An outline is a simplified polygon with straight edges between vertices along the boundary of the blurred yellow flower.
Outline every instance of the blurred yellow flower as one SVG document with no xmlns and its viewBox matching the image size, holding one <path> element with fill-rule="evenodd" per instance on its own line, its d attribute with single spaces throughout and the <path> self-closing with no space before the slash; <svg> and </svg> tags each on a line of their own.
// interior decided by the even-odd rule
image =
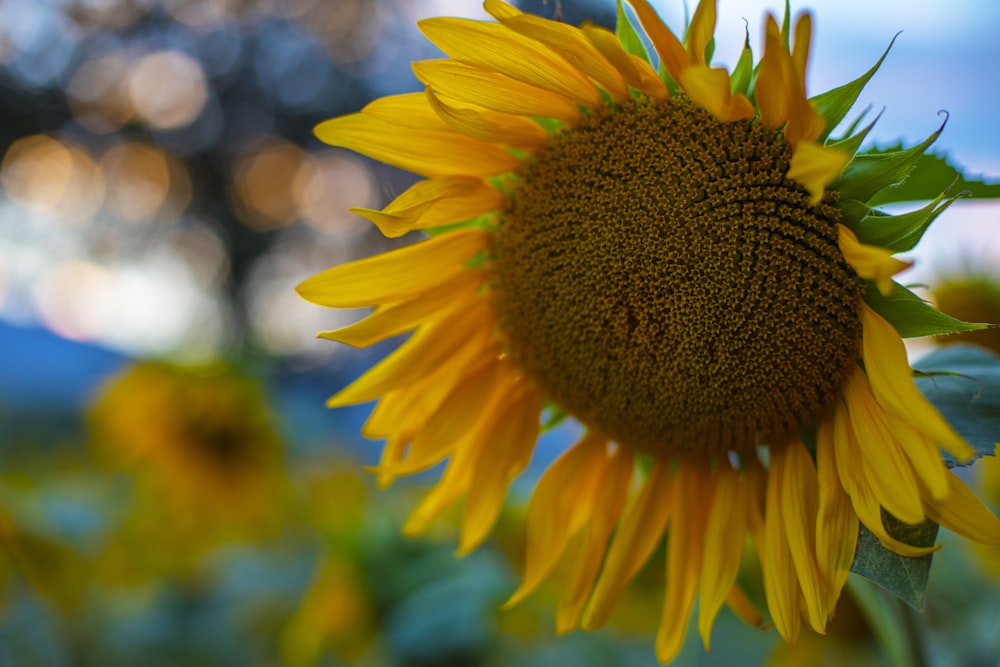
<svg viewBox="0 0 1000 667">
<path fill-rule="evenodd" d="M 862 228 L 857 212 L 879 189 L 878 164 L 852 169 L 864 131 L 836 142 L 827 138 L 854 100 L 820 108 L 806 97 L 805 79 L 812 29 L 808 13 L 784 25 L 766 18 L 764 55 L 754 70 L 748 46 L 734 73 L 710 65 L 716 15 L 715 0 L 701 0 L 682 42 L 644 0 L 629 0 L 661 61 L 661 74 L 629 46 L 640 41 L 626 21 L 616 34 L 589 24 L 577 28 L 526 14 L 499 0 L 484 3 L 497 23 L 448 18 L 422 20 L 419 27 L 449 58 L 413 64 L 425 92 L 379 99 L 358 113 L 326 121 L 315 129 L 321 139 L 425 176 L 381 211 L 354 209 L 390 236 L 439 227 L 429 240 L 327 270 L 298 286 L 304 299 L 334 308 L 376 307 L 369 318 L 321 336 L 360 348 L 411 330 L 409 341 L 327 403 L 334 407 L 379 400 L 363 433 L 387 440 L 377 475 L 383 484 L 449 460 L 442 479 L 413 513 L 404 530 L 415 535 L 464 496 L 459 552 L 468 553 L 489 535 L 510 484 L 530 460 L 544 410 L 572 416 L 588 428 L 585 436 L 547 469 L 528 509 L 525 580 L 509 603 L 525 597 L 564 559 L 572 573 L 557 612 L 558 631 L 598 628 L 666 534 L 665 596 L 656 642 L 657 658 L 669 662 L 679 651 L 697 598 L 699 628 L 706 647 L 714 619 L 724 602 L 749 623 L 764 624 L 736 579 L 748 535 L 760 553 L 767 604 L 777 629 L 788 641 L 798 637 L 803 616 L 816 632 L 824 632 L 853 561 L 860 520 L 886 547 L 909 557 L 928 552 L 895 540 L 883 526 L 882 508 L 909 524 L 929 518 L 975 540 L 1000 542 L 1000 523 L 942 463 L 937 445 L 964 461 L 975 453 L 915 387 L 897 326 L 871 304 L 901 288 L 892 277 L 908 266 Z"/>
<path fill-rule="evenodd" d="M 933 299 L 941 311 L 958 318 L 973 321 L 1000 323 L 1000 278 L 995 277 L 970 275 L 963 277 L 954 276 L 943 280 L 933 291 Z M 1000 354 L 1000 328 L 989 328 L 976 331 L 964 332 L 941 337 L 937 339 L 941 344 L 960 343 L 967 343 L 979 345 Z"/>
<path fill-rule="evenodd" d="M 282 446 L 261 386 L 222 364 L 186 368 L 160 362 L 138 362 L 109 381 L 91 406 L 89 420 L 93 438 L 105 460 L 137 475 L 147 521 L 155 523 L 155 516 L 167 517 L 171 524 L 156 529 L 201 532 L 211 529 L 263 532 L 275 528 L 284 499 Z"/>
</svg>

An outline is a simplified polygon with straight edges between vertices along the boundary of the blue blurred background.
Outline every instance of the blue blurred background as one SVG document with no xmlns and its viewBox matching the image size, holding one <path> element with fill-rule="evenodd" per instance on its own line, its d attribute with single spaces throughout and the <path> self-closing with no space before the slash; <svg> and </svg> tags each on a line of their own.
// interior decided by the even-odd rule
<svg viewBox="0 0 1000 667">
<path fill-rule="evenodd" d="M 648 635 L 658 611 L 657 578 L 626 602 L 616 632 L 551 639 L 551 599 L 502 616 L 494 609 L 515 587 L 520 551 L 517 523 L 531 479 L 576 433 L 571 425 L 549 434 L 492 546 L 461 562 L 452 559 L 453 535 L 447 528 L 418 544 L 396 536 L 421 483 L 377 494 L 361 467 L 377 461 L 378 446 L 357 436 L 366 410 L 325 411 L 323 401 L 387 350 L 356 351 L 315 339 L 315 333 L 354 321 L 361 313 L 325 310 L 300 301 L 293 286 L 324 268 L 392 246 L 348 207 L 384 205 L 414 177 L 315 140 L 310 129 L 325 118 L 355 111 L 375 97 L 418 89 L 408 62 L 440 55 L 420 36 L 415 20 L 436 14 L 487 18 L 476 1 L 450 0 L 7 0 L 0 2 L 0 552 L 0 665 L 273 665 L 654 664 Z M 984 0 L 932 3 L 819 0 L 792 8 L 816 13 L 809 87 L 814 94 L 855 78 L 874 63 L 898 31 L 903 32 L 859 104 L 885 110 L 871 137 L 880 146 L 923 140 L 951 113 L 937 148 L 969 173 L 1000 179 L 1000 41 L 1000 3 Z M 273 516 L 239 514 L 186 524 L 206 497 L 189 479 L 217 474 L 203 458 L 158 459 L 157 442 L 130 448 L 149 434 L 197 422 L 197 404 L 232 398 L 241 407 L 217 411 L 223 432 L 257 414 L 258 428 L 231 438 L 212 455 L 229 460 L 231 441 L 253 442 L 248 460 L 274 448 L 280 480 L 264 482 Z M 910 283 L 1000 264 L 1000 206 L 962 201 L 948 211 L 917 248 Z M 691 642 L 680 661 L 689 664 L 757 664 L 772 654 L 774 638 L 723 618 L 711 656 Z M 716 60 L 734 64 L 749 21 L 750 40 L 759 54 L 763 11 L 783 12 L 779 3 L 720 1 Z M 613 2 L 565 0 L 562 19 L 614 25 Z M 682 2 L 658 2 L 662 14 L 675 28 L 685 22 Z M 523 9 L 552 17 L 555 2 L 522 2 Z M 232 489 L 234 505 L 245 509 L 256 502 L 243 487 Z M 152 379 L 129 385 L 128 372 L 138 366 Z M 872 649 L 862 621 L 857 643 Z M 184 482 L 161 475 L 173 465 Z"/>
</svg>

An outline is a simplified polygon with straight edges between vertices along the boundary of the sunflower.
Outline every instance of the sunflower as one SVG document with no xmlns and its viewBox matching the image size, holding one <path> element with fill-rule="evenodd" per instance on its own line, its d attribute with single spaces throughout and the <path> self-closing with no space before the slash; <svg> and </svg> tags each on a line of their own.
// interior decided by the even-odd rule
<svg viewBox="0 0 1000 667">
<path fill-rule="evenodd" d="M 260 386 L 223 363 L 186 367 L 155 361 L 142 361 L 131 365 L 108 381 L 91 405 L 88 416 L 92 437 L 104 459 L 136 474 L 140 494 L 145 500 L 139 523 L 147 523 L 149 514 L 160 514 L 170 529 L 204 537 L 210 527 L 227 531 L 232 528 L 272 529 L 276 524 L 282 489 L 282 456 L 280 439 Z M 165 532 L 163 524 L 153 530 Z"/>
<path fill-rule="evenodd" d="M 391 237 L 425 229 L 429 237 L 406 247 L 329 269 L 300 284 L 299 295 L 324 307 L 375 307 L 369 317 L 319 336 L 360 348 L 411 331 L 403 345 L 327 402 L 332 408 L 378 400 L 362 433 L 386 440 L 377 473 L 382 484 L 448 461 L 440 480 L 413 512 L 403 530 L 418 535 L 447 508 L 463 499 L 459 552 L 472 550 L 489 535 L 511 482 L 527 465 L 543 422 L 569 415 L 585 427 L 584 436 L 550 466 L 537 484 L 527 511 L 525 578 L 509 604 L 524 598 L 560 564 L 571 572 L 557 611 L 557 631 L 605 625 L 623 589 L 666 536 L 665 592 L 655 651 L 662 662 L 678 654 L 697 598 L 698 626 L 707 648 L 713 619 L 724 603 L 751 624 L 763 621 L 736 578 L 744 548 L 757 548 L 769 614 L 784 639 L 795 640 L 803 620 L 823 633 L 853 562 L 860 522 L 897 554 L 917 557 L 931 551 L 897 541 L 883 523 L 883 511 L 909 524 L 930 519 L 979 542 L 1000 542 L 1000 523 L 941 461 L 938 445 L 962 462 L 976 454 L 916 388 L 901 337 L 915 308 L 937 313 L 892 279 L 909 264 L 894 257 L 907 238 L 951 204 L 942 197 L 908 216 L 891 217 L 866 205 L 873 195 L 899 180 L 938 135 L 913 148 L 876 159 L 857 152 L 871 125 L 831 138 L 876 66 L 859 80 L 810 100 L 804 91 L 812 17 L 766 19 L 763 57 L 755 67 L 748 41 L 734 72 L 710 65 L 717 8 L 713 0 L 701 0 L 681 42 L 645 0 L 629 0 L 660 61 L 659 73 L 647 60 L 638 35 L 619 8 L 618 34 L 590 24 L 577 28 L 526 14 L 498 0 L 484 2 L 496 23 L 438 17 L 420 22 L 422 32 L 449 57 L 412 65 L 425 91 L 379 99 L 357 113 L 321 123 L 318 138 L 424 176 L 382 210 L 353 209 Z"/>
</svg>

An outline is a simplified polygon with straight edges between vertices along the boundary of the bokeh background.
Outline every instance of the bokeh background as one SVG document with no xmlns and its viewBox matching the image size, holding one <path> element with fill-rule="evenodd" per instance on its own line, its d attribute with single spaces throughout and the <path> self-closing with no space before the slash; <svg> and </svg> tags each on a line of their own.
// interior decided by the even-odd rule
<svg viewBox="0 0 1000 667">
<path fill-rule="evenodd" d="M 516 587 L 521 554 L 519 523 L 532 480 L 575 434 L 572 424 L 548 433 L 489 546 L 456 561 L 454 531 L 447 521 L 424 541 L 398 536 L 408 509 L 431 477 L 377 491 L 363 467 L 376 462 L 379 446 L 358 436 L 366 408 L 325 411 L 323 401 L 399 341 L 362 352 L 315 339 L 315 333 L 351 322 L 362 313 L 324 310 L 301 301 L 292 290 L 299 281 L 331 265 L 392 247 L 373 227 L 347 211 L 350 206 L 379 207 L 408 186 L 413 176 L 318 142 L 310 131 L 320 120 L 357 110 L 374 97 L 418 90 L 408 62 L 440 55 L 421 36 L 414 22 L 433 14 L 486 18 L 478 2 L 462 0 L 0 0 L 0 665 L 650 665 L 661 578 L 654 568 L 640 577 L 608 632 L 552 637 L 552 590 L 542 592 L 512 612 L 496 608 Z M 871 143 L 920 142 L 950 116 L 936 148 L 969 174 L 1000 180 L 1000 40 L 1000 3 L 988 0 L 928 3 L 819 0 L 792 8 L 816 11 L 810 91 L 819 92 L 860 76 L 903 31 L 857 107 L 883 111 Z M 1000 651 L 1000 555 L 969 551 L 956 541 L 936 557 L 927 619 L 934 664 L 995 665 Z M 869 621 L 847 600 L 831 639 L 776 649 L 776 637 L 722 617 L 709 655 L 692 636 L 678 664 L 843 664 L 880 664 Z M 904 281 L 930 284 L 973 276 L 986 294 L 1000 281 L 1000 204 L 961 200 L 942 217 L 912 254 L 918 262 Z M 716 59 L 734 64 L 747 28 L 758 53 L 763 11 L 783 12 L 781 3 L 721 0 Z M 607 1 L 564 0 L 562 19 L 614 25 L 614 4 Z M 973 482 L 1000 503 L 1000 473 L 972 470 Z M 672 26 L 683 26 L 685 10 L 681 1 L 655 3 Z M 552 18 L 557 3 L 531 0 L 521 7 Z"/>
</svg>

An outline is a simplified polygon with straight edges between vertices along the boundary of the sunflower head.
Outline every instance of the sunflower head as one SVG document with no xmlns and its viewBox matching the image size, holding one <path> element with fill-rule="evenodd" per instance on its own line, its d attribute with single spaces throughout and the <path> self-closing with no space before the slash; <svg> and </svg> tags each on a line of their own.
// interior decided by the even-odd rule
<svg viewBox="0 0 1000 667">
<path fill-rule="evenodd" d="M 499 0 L 484 2 L 495 23 L 441 17 L 420 22 L 421 31 L 448 57 L 413 64 L 425 91 L 376 100 L 359 113 L 323 122 L 315 133 L 328 143 L 357 151 L 425 177 L 381 210 L 353 209 L 391 237 L 426 229 L 430 237 L 401 249 L 329 269 L 298 286 L 301 296 L 326 307 L 375 307 L 365 320 L 320 336 L 359 347 L 408 331 L 413 334 L 383 361 L 329 400 L 330 407 L 378 400 L 363 433 L 386 441 L 377 473 L 382 484 L 448 460 L 442 479 L 413 513 L 404 531 L 418 534 L 448 507 L 464 498 L 459 551 L 470 551 L 490 533 L 512 479 L 527 467 L 544 413 L 576 418 L 586 433 L 541 476 L 528 509 L 524 582 L 510 604 L 530 593 L 561 561 L 571 574 L 556 615 L 559 631 L 605 624 L 620 594 L 667 535 L 665 592 L 656 653 L 665 662 L 677 654 L 697 598 L 699 629 L 707 646 L 713 619 L 724 603 L 751 624 L 765 621 L 736 580 L 748 535 L 759 555 L 767 608 L 781 635 L 793 641 L 804 619 L 822 633 L 847 578 L 862 522 L 888 548 L 907 557 L 929 552 L 897 540 L 881 520 L 884 511 L 909 524 L 931 519 L 980 541 L 1000 541 L 1000 524 L 943 465 L 937 446 L 966 461 L 975 453 L 914 386 L 901 337 L 975 328 L 939 314 L 892 279 L 910 264 L 896 258 L 952 200 L 942 196 L 920 211 L 894 217 L 874 209 L 868 201 L 909 172 L 938 133 L 914 148 L 875 157 L 858 151 L 869 129 L 860 118 L 832 137 L 877 66 L 851 83 L 810 99 L 805 88 L 812 28 L 810 15 L 764 19 L 763 55 L 756 64 L 748 40 L 734 72 L 711 64 L 716 2 L 701 0 L 682 40 L 665 25 L 646 0 L 629 0 L 660 64 L 655 68 L 620 4 L 618 34 L 593 25 L 574 27 L 526 14 Z"/>
<path fill-rule="evenodd" d="M 158 498 L 162 507 L 171 507 L 189 523 L 194 516 L 215 517 L 224 522 L 272 522 L 280 474 L 280 442 L 260 386 L 222 364 L 186 368 L 160 362 L 138 362 L 110 380 L 90 408 L 89 421 L 93 437 L 105 459 L 136 474 L 142 485 Z"/>
</svg>

